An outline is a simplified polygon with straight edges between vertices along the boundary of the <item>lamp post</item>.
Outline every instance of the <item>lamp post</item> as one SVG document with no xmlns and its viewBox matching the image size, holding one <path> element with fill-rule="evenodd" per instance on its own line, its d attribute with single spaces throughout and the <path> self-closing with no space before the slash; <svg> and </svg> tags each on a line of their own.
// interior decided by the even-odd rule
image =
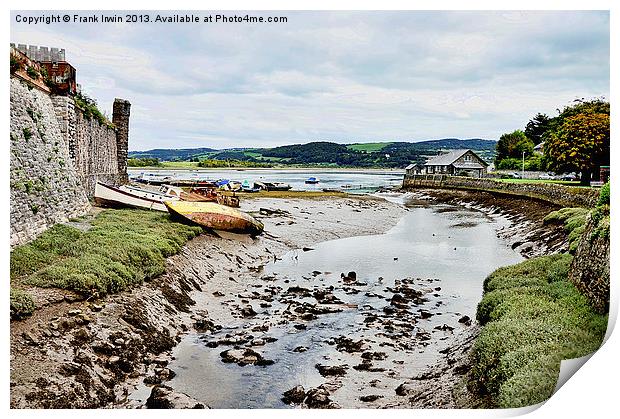
<svg viewBox="0 0 620 419">
<path fill-rule="evenodd" d="M 526 178 L 524 176 L 524 163 L 525 151 L 523 151 L 522 154 L 522 179 Z"/>
</svg>

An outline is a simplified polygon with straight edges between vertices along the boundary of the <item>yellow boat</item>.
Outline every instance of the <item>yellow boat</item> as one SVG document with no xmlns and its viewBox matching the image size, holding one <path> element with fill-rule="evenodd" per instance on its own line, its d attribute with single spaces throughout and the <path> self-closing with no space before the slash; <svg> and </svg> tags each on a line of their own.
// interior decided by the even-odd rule
<svg viewBox="0 0 620 419">
<path fill-rule="evenodd" d="M 253 236 L 261 234 L 264 228 L 263 224 L 255 219 L 250 215 L 229 207 L 210 202 L 172 201 L 164 202 L 171 215 L 184 218 L 204 227 L 216 230 L 226 231 L 236 233 L 249 234 Z"/>
</svg>

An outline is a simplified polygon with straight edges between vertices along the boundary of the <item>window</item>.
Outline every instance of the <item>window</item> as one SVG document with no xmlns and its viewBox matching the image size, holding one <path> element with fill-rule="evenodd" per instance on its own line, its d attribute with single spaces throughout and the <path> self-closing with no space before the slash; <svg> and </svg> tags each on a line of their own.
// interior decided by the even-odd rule
<svg viewBox="0 0 620 419">
<path fill-rule="evenodd" d="M 471 155 L 467 154 L 469 155 L 465 155 L 464 159 L 466 162 L 470 162 L 472 159 Z"/>
</svg>

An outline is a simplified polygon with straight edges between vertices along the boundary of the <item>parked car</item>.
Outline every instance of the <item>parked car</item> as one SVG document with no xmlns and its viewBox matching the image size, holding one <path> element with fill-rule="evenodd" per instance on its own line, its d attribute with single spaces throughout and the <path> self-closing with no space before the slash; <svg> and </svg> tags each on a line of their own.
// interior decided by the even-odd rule
<svg viewBox="0 0 620 419">
<path fill-rule="evenodd" d="M 553 175 L 548 173 L 543 173 L 538 176 L 538 179 L 545 180 L 553 180 L 557 178 Z"/>
<path fill-rule="evenodd" d="M 578 181 L 579 179 L 579 178 L 576 173 L 565 173 L 560 176 L 559 179 L 565 181 Z"/>
</svg>

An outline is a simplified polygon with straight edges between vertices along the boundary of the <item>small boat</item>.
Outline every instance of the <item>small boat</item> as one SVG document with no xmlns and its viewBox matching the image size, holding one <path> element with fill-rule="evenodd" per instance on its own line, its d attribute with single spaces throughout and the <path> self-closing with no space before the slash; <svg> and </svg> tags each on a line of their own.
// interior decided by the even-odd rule
<svg viewBox="0 0 620 419">
<path fill-rule="evenodd" d="M 168 197 L 159 193 L 152 193 L 128 186 L 123 186 L 119 188 L 96 181 L 94 197 L 97 204 L 102 206 L 119 207 L 130 207 L 161 211 L 167 211 L 164 202 L 177 200 L 180 198 Z"/>
<path fill-rule="evenodd" d="M 229 207 L 210 202 L 169 201 L 164 203 L 172 216 L 190 221 L 201 226 L 215 230 L 220 230 L 234 233 L 249 234 L 253 236 L 261 234 L 264 228 L 263 224 L 247 214 Z"/>
<path fill-rule="evenodd" d="M 311 177 L 306 180 L 305 181 L 306 184 L 317 184 L 319 183 L 319 179 L 315 177 Z"/>
<path fill-rule="evenodd" d="M 248 180 L 244 180 L 241 185 L 241 189 L 243 192 L 250 193 L 255 193 L 260 191 L 260 188 L 255 185 L 250 183 Z"/>
<path fill-rule="evenodd" d="M 292 188 L 289 184 L 281 182 L 275 182 L 271 183 L 269 182 L 265 182 L 264 185 L 265 185 L 265 189 L 269 191 L 287 191 L 291 189 Z"/>
</svg>

